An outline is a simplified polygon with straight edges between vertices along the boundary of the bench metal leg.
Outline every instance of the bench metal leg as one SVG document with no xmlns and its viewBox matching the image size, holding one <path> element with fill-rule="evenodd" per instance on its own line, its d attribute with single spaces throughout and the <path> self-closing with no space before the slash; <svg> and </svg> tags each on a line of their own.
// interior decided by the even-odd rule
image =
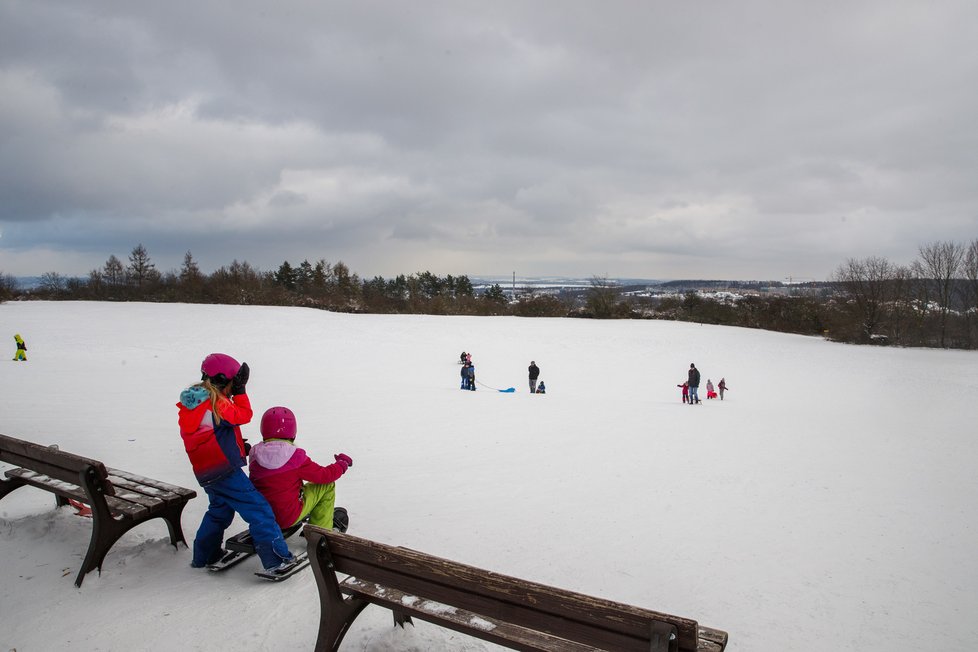
<svg viewBox="0 0 978 652">
<path fill-rule="evenodd" d="M 100 573 L 105 557 L 114 544 L 128 531 L 141 524 L 157 518 L 162 518 L 166 523 L 169 531 L 171 544 L 176 548 L 181 541 L 187 546 L 182 530 L 180 516 L 186 503 L 169 507 L 164 512 L 143 520 L 117 519 L 112 517 L 104 501 L 93 500 L 92 511 L 93 529 L 89 548 L 75 583 L 76 587 L 80 587 L 84 576 L 89 572 L 97 569 Z"/>
<path fill-rule="evenodd" d="M 346 599 L 341 599 L 337 602 L 333 601 L 323 602 L 320 627 L 315 650 L 318 652 L 337 652 L 344 637 L 352 624 L 363 609 L 369 604 L 367 601 L 351 597 Z"/>
<path fill-rule="evenodd" d="M 25 482 L 16 478 L 6 480 L 0 480 L 0 500 L 4 497 L 21 486 L 26 486 Z"/>
<path fill-rule="evenodd" d="M 403 612 L 397 610 L 393 610 L 393 618 L 395 627 L 399 626 L 404 629 L 405 624 L 414 624 L 410 615 Z"/>
<path fill-rule="evenodd" d="M 171 544 L 176 548 L 181 541 L 187 548 L 189 546 L 183 533 L 181 520 L 182 512 L 188 501 L 185 501 L 178 504 L 172 504 L 167 506 L 163 512 L 156 516 L 163 519 L 166 523 L 169 532 Z"/>
<path fill-rule="evenodd" d="M 89 572 L 97 569 L 101 574 L 101 568 L 105 557 L 111 548 L 125 532 L 136 524 L 132 521 L 122 522 L 112 518 L 104 499 L 91 501 L 93 528 L 89 547 L 75 582 L 75 587 L 80 587 L 85 575 Z"/>
<path fill-rule="evenodd" d="M 316 652 L 337 652 L 345 635 L 356 618 L 369 603 L 365 600 L 354 597 L 345 598 L 340 591 L 326 538 L 320 536 L 318 541 L 311 540 L 307 541 L 310 553 L 314 553 L 316 559 L 312 565 L 320 595 L 321 614 L 319 631 L 315 648 Z"/>
<path fill-rule="evenodd" d="M 650 652 L 678 652 L 678 633 L 676 627 L 669 623 L 656 621 L 651 624 L 651 633 Z"/>
</svg>

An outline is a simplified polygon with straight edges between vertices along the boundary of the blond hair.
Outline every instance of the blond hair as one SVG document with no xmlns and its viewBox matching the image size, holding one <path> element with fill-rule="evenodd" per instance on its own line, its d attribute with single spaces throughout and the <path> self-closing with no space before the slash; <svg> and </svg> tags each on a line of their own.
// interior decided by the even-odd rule
<svg viewBox="0 0 978 652">
<path fill-rule="evenodd" d="M 215 424 L 220 422 L 221 418 L 221 414 L 219 410 L 219 405 L 224 401 L 228 400 L 225 394 L 226 386 L 222 388 L 215 385 L 208 379 L 203 379 L 198 385 L 206 390 L 209 394 L 213 416 Z"/>
</svg>

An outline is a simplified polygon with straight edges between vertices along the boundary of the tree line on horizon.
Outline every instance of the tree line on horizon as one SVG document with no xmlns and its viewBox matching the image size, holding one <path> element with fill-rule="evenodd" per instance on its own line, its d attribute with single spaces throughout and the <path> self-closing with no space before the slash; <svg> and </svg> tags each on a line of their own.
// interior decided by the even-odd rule
<svg viewBox="0 0 978 652">
<path fill-rule="evenodd" d="M 0 300 L 21 299 L 137 301 L 297 306 L 353 313 L 414 314 L 592 318 L 601 319 L 663 319 L 736 326 L 823 336 L 840 342 L 978 349 L 978 238 L 969 243 L 937 242 L 918 247 L 919 258 L 904 266 L 877 256 L 847 260 L 836 269 L 829 282 L 799 287 L 788 294 L 749 293 L 734 299 L 694 290 L 650 296 L 636 296 L 612 280 L 595 276 L 585 289 L 564 289 L 556 294 L 524 287 L 510 297 L 498 283 L 477 291 L 468 276 L 439 276 L 427 271 L 387 278 L 362 279 L 342 262 L 304 261 L 295 265 L 286 260 L 275 271 L 263 271 L 237 260 L 207 275 L 188 251 L 179 270 L 159 272 L 142 243 L 133 248 L 126 264 L 114 255 L 85 278 L 70 278 L 53 271 L 42 275 L 38 287 L 22 291 L 12 276 L 0 272 Z"/>
</svg>

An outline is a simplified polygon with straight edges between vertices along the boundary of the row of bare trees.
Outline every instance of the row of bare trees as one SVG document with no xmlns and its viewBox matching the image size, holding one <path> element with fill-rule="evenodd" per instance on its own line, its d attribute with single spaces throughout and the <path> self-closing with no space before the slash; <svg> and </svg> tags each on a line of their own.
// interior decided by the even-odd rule
<svg viewBox="0 0 978 652">
<path fill-rule="evenodd" d="M 507 299 L 498 286 L 478 297 L 468 276 L 438 276 L 428 271 L 386 279 L 378 276 L 364 281 L 341 261 L 332 264 L 322 259 L 312 263 L 307 260 L 295 265 L 285 260 L 276 271 L 262 271 L 245 262 L 234 261 L 209 275 L 202 272 L 192 253 L 188 251 L 179 270 L 162 273 L 157 270 L 144 245 L 138 244 L 131 252 L 126 263 L 113 253 L 101 267 L 91 270 L 86 278 L 69 278 L 55 272 L 44 273 L 37 289 L 19 295 L 35 298 L 242 304 L 302 306 L 349 312 L 459 314 L 495 315 L 505 310 Z M 18 296 L 15 278 L 0 274 L 0 301 Z"/>
<path fill-rule="evenodd" d="M 840 265 L 823 291 L 802 296 L 748 296 L 737 301 L 718 301 L 691 291 L 684 296 L 636 299 L 624 296 L 615 281 L 594 276 L 589 289 L 576 295 L 536 294 L 529 290 L 512 299 L 496 284 L 478 294 L 467 276 L 438 276 L 428 271 L 389 278 L 361 279 L 342 262 L 306 261 L 294 266 L 286 260 L 275 272 L 257 270 L 246 262 L 235 261 L 207 275 L 188 251 L 179 270 L 160 273 L 142 243 L 134 248 L 125 263 L 114 255 L 85 279 L 67 278 L 53 271 L 42 276 L 40 287 L 30 293 L 19 292 L 13 278 L 0 272 L 0 301 L 23 295 L 36 298 L 163 301 L 304 306 L 350 312 L 542 316 L 673 319 L 824 335 L 840 341 L 959 348 L 978 348 L 978 238 L 970 243 L 936 242 L 919 247 L 917 260 L 902 266 L 878 256 L 848 260 Z"/>
<path fill-rule="evenodd" d="M 845 299 L 844 312 L 851 316 L 851 320 L 841 325 L 840 339 L 867 342 L 884 339 L 896 344 L 965 348 L 975 348 L 978 343 L 978 238 L 967 244 L 950 241 L 935 242 L 919 247 L 919 257 L 908 265 L 895 264 L 885 258 L 874 256 L 862 259 L 849 259 L 836 270 L 834 277 Z"/>
</svg>

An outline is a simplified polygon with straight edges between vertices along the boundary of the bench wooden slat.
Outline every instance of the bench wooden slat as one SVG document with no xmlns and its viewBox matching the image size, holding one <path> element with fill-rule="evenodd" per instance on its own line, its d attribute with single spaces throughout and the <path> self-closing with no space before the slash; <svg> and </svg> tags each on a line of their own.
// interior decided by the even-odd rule
<svg viewBox="0 0 978 652">
<path fill-rule="evenodd" d="M 605 601 L 585 595 L 579 604 L 570 604 L 557 594 L 535 588 L 532 592 L 526 590 L 525 581 L 514 578 L 513 590 L 504 596 L 497 591 L 476 593 L 464 588 L 445 583 L 435 583 L 420 576 L 401 573 L 393 569 L 348 559 L 339 561 L 334 557 L 337 569 L 358 578 L 365 578 L 386 586 L 395 586 L 413 595 L 419 595 L 436 602 L 445 603 L 486 617 L 545 632 L 557 636 L 562 635 L 600 649 L 627 651 L 647 650 L 650 619 L 645 619 L 642 625 L 625 615 L 621 618 L 611 617 L 607 623 L 596 616 L 609 607 Z M 553 612 L 551 600 L 562 602 L 559 616 Z M 497 585 L 502 578 L 486 578 Z M 448 583 L 459 576 L 445 576 Z M 695 645 L 679 649 L 695 650 Z M 440 566 L 439 560 L 432 563 L 432 567 Z M 612 623 L 621 629 L 609 629 Z M 484 596 L 492 598 L 488 604 Z"/>
<path fill-rule="evenodd" d="M 50 491 L 53 493 L 85 503 L 89 503 L 91 499 L 82 487 L 71 483 L 60 481 L 24 468 L 17 468 L 5 472 L 5 476 L 9 478 L 17 478 L 32 486 Z M 144 505 L 129 499 L 123 495 L 104 496 L 111 513 L 115 515 L 131 519 L 138 519 L 146 517 L 153 511 L 149 505 Z"/>
<path fill-rule="evenodd" d="M 470 612 L 482 617 L 605 649 L 622 650 L 648 650 L 654 629 L 659 636 L 663 627 L 674 627 L 676 640 L 672 643 L 684 652 L 722 650 L 726 644 L 726 633 L 705 628 L 701 631 L 696 621 L 499 574 L 405 548 L 401 548 L 308 526 L 306 531 L 311 557 L 314 545 L 318 548 L 325 544 L 329 563 L 328 573 L 339 572 L 367 582 Z"/>
<path fill-rule="evenodd" d="M 85 464 L 96 465 L 102 464 L 99 461 L 63 451 L 54 446 L 44 446 L 36 443 L 15 438 L 0 434 L 0 456 L 10 453 L 18 454 L 29 459 L 42 459 L 47 460 L 51 463 L 69 468 L 75 467 L 81 469 Z"/>
<path fill-rule="evenodd" d="M 115 475 L 110 471 L 108 479 L 116 488 L 116 495 L 149 507 L 185 501 L 185 497 L 161 490 L 155 487 L 148 487 Z"/>
<path fill-rule="evenodd" d="M 114 499 L 120 502 L 125 502 L 135 506 L 142 507 L 150 513 L 154 513 L 166 508 L 167 502 L 158 498 L 147 496 L 138 492 L 122 488 L 117 487 Z"/>
<path fill-rule="evenodd" d="M 120 482 L 113 496 L 107 496 L 107 504 L 114 513 L 132 518 L 138 518 L 162 510 L 168 504 L 185 502 L 187 498 L 153 489 L 157 496 L 141 491 L 141 486 L 119 477 Z M 48 489 L 74 499 L 86 502 L 90 500 L 83 489 L 76 484 L 64 482 L 20 467 L 4 473 L 8 477 L 19 477 L 33 486 Z"/>
<path fill-rule="evenodd" d="M 368 597 L 373 602 L 391 609 L 405 612 L 420 619 L 430 621 L 462 633 L 470 633 L 473 628 L 482 629 L 485 638 L 500 644 L 521 644 L 531 648 L 551 652 L 594 652 L 594 647 L 521 627 L 492 618 L 416 596 L 371 582 L 365 582 L 351 576 L 339 585 L 341 590 L 349 594 Z"/>
<path fill-rule="evenodd" d="M 142 492 L 148 495 L 155 495 L 150 490 L 151 488 L 159 491 L 161 496 L 178 496 L 182 501 L 196 496 L 196 491 L 143 476 L 110 467 L 108 470 L 110 480 L 116 483 L 119 478 L 123 479 L 132 483 L 132 486 L 139 486 Z M 125 483 L 118 483 L 125 486 L 130 486 Z"/>
<path fill-rule="evenodd" d="M 725 649 L 728 641 L 728 633 L 724 631 L 702 626 L 699 627 L 700 643 L 700 650 L 705 651 L 714 652 L 712 651 L 720 652 Z"/>
<path fill-rule="evenodd" d="M 56 449 L 35 445 L 31 447 L 18 446 L 16 451 L 13 446 L 9 448 L 0 448 L 0 461 L 16 466 L 26 467 L 58 480 L 78 484 L 80 477 L 80 473 L 86 469 L 91 468 L 94 473 L 93 480 L 101 486 L 104 494 L 113 495 L 114 489 L 107 479 L 108 474 L 104 465 L 99 461 L 63 453 Z M 2 445 L 6 446 L 8 442 L 4 441 Z"/>
</svg>

